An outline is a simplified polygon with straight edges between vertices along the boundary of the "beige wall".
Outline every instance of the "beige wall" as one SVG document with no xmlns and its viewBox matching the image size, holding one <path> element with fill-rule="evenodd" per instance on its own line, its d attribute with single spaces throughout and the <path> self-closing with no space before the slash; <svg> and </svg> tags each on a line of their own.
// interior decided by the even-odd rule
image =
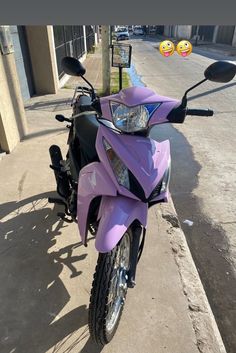
<svg viewBox="0 0 236 353">
<path fill-rule="evenodd" d="M 192 25 L 177 25 L 176 36 L 177 38 L 190 39 L 191 37 L 191 35 Z"/>
<path fill-rule="evenodd" d="M 56 63 L 55 56 L 55 52 L 53 38 L 52 26 L 26 26 L 26 30 L 28 43 L 32 65 L 32 69 L 33 73 L 36 94 L 44 94 L 57 93 L 59 85 Z"/>
<path fill-rule="evenodd" d="M 23 102 L 21 94 L 18 76 L 15 62 L 14 53 L 5 55 L 0 54 L 0 143 L 1 149 L 7 152 L 11 152 L 19 141 L 27 132 L 27 126 Z"/>
<path fill-rule="evenodd" d="M 172 35 L 177 38 L 190 39 L 191 37 L 192 25 L 168 25 L 164 26 L 164 35 L 167 36 L 167 37 Z"/>
</svg>

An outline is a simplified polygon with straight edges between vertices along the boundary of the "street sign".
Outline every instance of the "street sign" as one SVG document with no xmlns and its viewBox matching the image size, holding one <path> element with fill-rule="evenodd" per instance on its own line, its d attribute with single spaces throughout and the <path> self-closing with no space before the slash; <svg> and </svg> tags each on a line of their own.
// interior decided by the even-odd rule
<svg viewBox="0 0 236 353">
<path fill-rule="evenodd" d="M 119 88 L 121 91 L 122 87 L 122 69 L 125 68 L 130 68 L 131 62 L 131 58 L 132 46 L 129 44 L 114 44 L 110 47 L 112 47 L 112 67 L 118 67 L 119 69 Z"/>
<path fill-rule="evenodd" d="M 132 46 L 129 44 L 113 44 L 112 47 L 112 67 L 118 67 L 125 68 L 129 68 L 131 64 L 131 58 Z"/>
</svg>

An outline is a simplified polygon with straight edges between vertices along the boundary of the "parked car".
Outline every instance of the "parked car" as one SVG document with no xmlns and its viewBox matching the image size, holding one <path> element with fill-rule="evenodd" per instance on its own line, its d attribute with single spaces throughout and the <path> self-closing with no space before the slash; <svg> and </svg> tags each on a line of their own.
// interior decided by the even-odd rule
<svg viewBox="0 0 236 353">
<path fill-rule="evenodd" d="M 143 35 L 144 33 L 143 28 L 140 26 L 135 26 L 134 29 L 133 34 L 136 35 Z"/>
<path fill-rule="evenodd" d="M 125 27 L 119 27 L 115 33 L 115 37 L 117 41 L 122 40 L 128 40 L 129 38 L 129 32 L 127 28 Z"/>
<path fill-rule="evenodd" d="M 128 30 L 130 34 L 133 34 L 133 26 L 131 25 L 132 26 L 128 26 Z"/>
<path fill-rule="evenodd" d="M 151 34 L 155 34 L 157 30 L 157 27 L 155 26 L 150 26 L 149 29 L 149 33 Z"/>
</svg>

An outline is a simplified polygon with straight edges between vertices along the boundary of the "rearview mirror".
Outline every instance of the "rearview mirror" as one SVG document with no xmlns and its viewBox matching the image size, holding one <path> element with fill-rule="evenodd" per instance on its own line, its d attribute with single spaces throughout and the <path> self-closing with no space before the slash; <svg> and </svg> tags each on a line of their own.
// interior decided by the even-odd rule
<svg viewBox="0 0 236 353">
<path fill-rule="evenodd" d="M 82 76 L 84 75 L 86 71 L 82 64 L 81 65 L 80 61 L 75 58 L 71 57 L 64 57 L 61 62 L 62 67 L 64 72 L 69 75 L 74 76 Z"/>
<path fill-rule="evenodd" d="M 232 63 L 224 61 L 217 61 L 212 64 L 205 70 L 204 74 L 206 79 L 211 80 L 209 81 L 224 83 L 231 81 L 234 77 L 236 73 L 236 65 Z"/>
</svg>

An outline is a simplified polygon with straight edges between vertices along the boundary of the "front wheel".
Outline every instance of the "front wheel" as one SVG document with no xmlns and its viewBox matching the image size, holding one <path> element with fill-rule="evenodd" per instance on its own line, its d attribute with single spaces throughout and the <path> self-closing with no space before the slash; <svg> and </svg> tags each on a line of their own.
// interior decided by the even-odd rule
<svg viewBox="0 0 236 353">
<path fill-rule="evenodd" d="M 89 329 L 91 337 L 99 344 L 104 345 L 110 342 L 115 333 L 118 326 L 124 305 L 127 289 L 127 285 L 128 273 L 130 265 L 130 253 L 132 238 L 131 231 L 128 230 L 114 249 L 110 252 L 104 254 L 100 253 L 98 259 L 91 291 L 89 310 Z"/>
</svg>

